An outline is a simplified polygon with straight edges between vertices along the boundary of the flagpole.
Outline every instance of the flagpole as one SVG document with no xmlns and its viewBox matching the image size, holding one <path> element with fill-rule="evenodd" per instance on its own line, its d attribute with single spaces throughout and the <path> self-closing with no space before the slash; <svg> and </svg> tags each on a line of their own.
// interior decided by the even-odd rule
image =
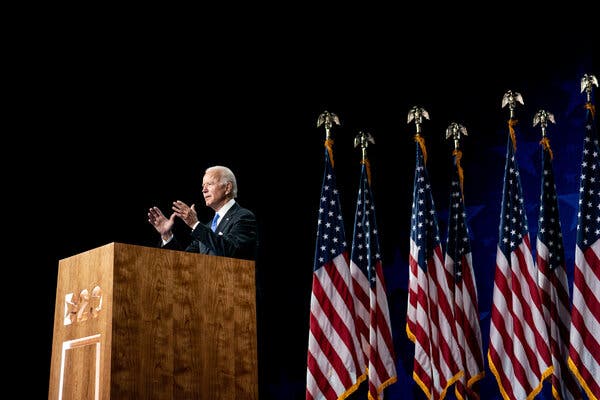
<svg viewBox="0 0 600 400">
<path fill-rule="evenodd" d="M 553 114 L 545 110 L 541 109 L 534 115 L 533 123 L 533 127 L 540 125 L 541 130 L 542 138 L 546 137 L 546 130 L 549 122 L 555 124 L 555 118 Z"/>
<path fill-rule="evenodd" d="M 319 115 L 317 122 L 317 127 L 324 126 L 326 135 L 326 140 L 331 140 L 331 130 L 334 124 L 340 127 L 340 122 L 339 118 L 335 113 L 331 113 L 327 110 Z"/>
<path fill-rule="evenodd" d="M 445 138 L 447 139 L 452 138 L 454 143 L 454 150 L 459 150 L 459 143 L 463 135 L 464 136 L 468 136 L 467 128 L 463 125 L 455 122 L 451 122 L 446 130 L 446 134 Z"/>
<path fill-rule="evenodd" d="M 502 108 L 504 108 L 507 104 L 509 108 L 509 119 L 514 120 L 515 118 L 515 111 L 518 104 L 524 105 L 523 99 L 520 93 L 512 91 L 513 90 L 508 90 L 504 95 L 502 101 Z"/>
<path fill-rule="evenodd" d="M 533 122 L 533 128 L 540 124 L 542 138 L 540 142 L 548 152 L 550 159 L 553 159 L 553 153 L 550 146 L 550 142 L 546 132 L 548 124 L 548 122 L 555 124 L 555 119 L 553 114 L 545 110 L 541 109 L 534 115 Z"/>
<path fill-rule="evenodd" d="M 361 150 L 361 163 L 365 163 L 368 159 L 367 154 L 367 150 L 369 143 L 375 144 L 374 138 L 369 132 L 359 131 L 354 140 L 354 148 L 360 146 Z"/>
<path fill-rule="evenodd" d="M 417 106 L 413 106 L 410 110 L 408 114 L 407 123 L 409 124 L 414 121 L 416 127 L 416 131 L 415 135 L 419 137 L 422 131 L 423 118 L 430 120 L 429 114 L 424 108 Z"/>
<path fill-rule="evenodd" d="M 361 150 L 361 164 L 365 164 L 369 185 L 371 182 L 371 172 L 367 154 L 367 149 L 370 143 L 375 144 L 374 137 L 368 132 L 360 131 L 357 135 L 354 140 L 354 148 L 360 146 Z"/>
<path fill-rule="evenodd" d="M 584 74 L 584 75 L 581 80 L 581 91 L 582 93 L 585 89 L 586 95 L 586 102 L 591 104 L 592 100 L 592 94 L 593 86 L 599 87 L 598 86 L 598 81 L 595 75 L 588 74 Z"/>
<path fill-rule="evenodd" d="M 460 141 L 463 136 L 467 136 L 468 134 L 466 127 L 463 125 L 455 122 L 451 122 L 446 130 L 446 139 L 452 138 L 454 143 L 454 148 L 452 153 L 455 157 L 455 162 L 457 169 L 461 190 L 461 194 L 464 200 L 463 183 L 463 171 L 462 167 L 460 163 L 462 156 L 462 152 L 460 149 Z"/>
<path fill-rule="evenodd" d="M 334 124 L 338 126 L 340 125 L 340 121 L 337 115 L 326 110 L 323 113 L 319 115 L 317 122 L 317 127 L 324 126 L 326 135 L 325 140 L 325 146 L 328 152 L 330 162 L 332 167 L 334 166 L 333 151 L 333 141 L 331 133 L 331 129 Z"/>
<path fill-rule="evenodd" d="M 509 111 L 509 119 L 508 124 L 510 137 L 513 145 L 513 149 L 516 150 L 516 136 L 514 128 L 518 122 L 515 117 L 515 111 L 518 104 L 524 105 L 523 99 L 520 93 L 509 90 L 504 94 L 501 105 L 503 109 L 505 107 L 508 105 Z"/>
<path fill-rule="evenodd" d="M 423 153 L 424 162 L 425 164 L 427 160 L 427 156 L 426 149 L 424 139 L 421 135 L 422 130 L 423 118 L 430 120 L 429 114 L 424 108 L 417 106 L 413 106 L 408 113 L 407 122 L 409 124 L 414 121 L 416 129 L 414 137 L 419 144 Z"/>
</svg>

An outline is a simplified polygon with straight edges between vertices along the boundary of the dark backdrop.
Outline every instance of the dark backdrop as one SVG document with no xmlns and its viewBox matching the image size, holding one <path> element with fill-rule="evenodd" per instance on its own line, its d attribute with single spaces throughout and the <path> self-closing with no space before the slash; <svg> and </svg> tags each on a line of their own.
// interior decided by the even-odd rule
<svg viewBox="0 0 600 400">
<path fill-rule="evenodd" d="M 412 347 L 404 331 L 411 195 L 414 166 L 414 126 L 405 122 L 412 105 L 424 106 L 432 118 L 423 125 L 429 153 L 428 166 L 444 236 L 452 146 L 444 139 L 445 129 L 452 120 L 468 127 L 468 137 L 464 139 L 465 198 L 471 231 L 485 351 L 487 340 L 505 150 L 508 112 L 499 106 L 507 89 L 521 92 L 526 104 L 517 113 L 520 123 L 517 154 L 525 190 L 531 235 L 535 237 L 540 171 L 539 129 L 531 127 L 534 113 L 542 107 L 555 114 L 557 125 L 549 128 L 554 154 L 569 275 L 572 271 L 578 180 L 582 135 L 578 129 L 584 97 L 578 90 L 583 73 L 599 74 L 591 63 L 598 47 L 586 28 L 539 24 L 529 29 L 510 29 L 481 22 L 466 27 L 448 22 L 426 31 L 391 21 L 367 26 L 352 20 L 336 29 L 327 22 L 245 21 L 237 25 L 222 16 L 207 29 L 207 15 L 196 24 L 162 23 L 129 13 L 129 19 L 110 18 L 59 25 L 36 41 L 33 104 L 36 111 L 25 120 L 40 134 L 32 146 L 28 134 L 17 135 L 38 165 L 32 173 L 23 166 L 23 189 L 37 194 L 17 203 L 26 206 L 31 220 L 25 240 L 35 265 L 19 268 L 39 285 L 41 311 L 28 331 L 34 332 L 35 399 L 47 396 L 57 267 L 59 259 L 115 241 L 154 247 L 158 237 L 147 221 L 146 210 L 154 204 L 167 211 L 174 199 L 196 204 L 203 222 L 212 215 L 202 206 L 201 183 L 204 168 L 216 164 L 228 165 L 238 176 L 240 203 L 256 212 L 260 231 L 260 255 L 257 263 L 258 289 L 260 394 L 263 399 L 304 399 L 308 319 L 317 213 L 322 178 L 324 130 L 315 126 L 318 115 L 326 109 L 339 115 L 343 126 L 334 130 L 335 165 L 348 235 L 351 231 L 360 167 L 360 154 L 351 144 L 359 129 L 370 131 L 377 143 L 369 148 L 400 381 L 388 389 L 386 399 L 418 399 L 421 394 L 412 381 Z M 500 398 L 490 370 L 481 385 L 486 399 Z"/>
</svg>

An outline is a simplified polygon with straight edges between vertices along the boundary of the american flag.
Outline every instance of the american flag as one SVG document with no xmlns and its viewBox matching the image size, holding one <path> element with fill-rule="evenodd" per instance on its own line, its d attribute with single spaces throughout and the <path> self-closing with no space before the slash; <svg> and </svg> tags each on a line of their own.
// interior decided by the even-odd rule
<svg viewBox="0 0 600 400">
<path fill-rule="evenodd" d="M 456 331 L 453 308 L 454 298 L 451 290 L 454 286 L 453 272 L 445 269 L 437 219 L 431 188 L 425 164 L 422 147 L 424 143 L 422 137 L 417 136 L 416 155 L 416 165 L 414 181 L 410 245 L 409 270 L 409 286 L 407 320 L 407 335 L 415 343 L 415 350 L 413 366 L 413 378 L 430 400 L 443 399 L 450 385 L 460 376 L 459 361 L 460 357 L 456 341 Z"/>
<path fill-rule="evenodd" d="M 353 286 L 357 316 L 357 320 L 365 357 L 368 363 L 368 396 L 371 400 L 384 398 L 383 390 L 397 380 L 392 336 L 388 304 L 384 279 L 376 218 L 375 207 L 368 177 L 368 164 L 363 163 L 362 167 L 356 208 L 350 268 L 353 279 Z"/>
<path fill-rule="evenodd" d="M 554 370 L 551 380 L 554 398 L 561 400 L 581 399 L 581 392 L 567 365 L 570 319 L 570 302 L 568 282 L 565 265 L 562 231 L 560 221 L 557 195 L 552 164 L 552 155 L 548 138 L 544 137 L 542 141 L 542 177 L 536 248 L 536 260 L 539 273 L 538 277 L 544 314 L 550 337 L 550 348 Z"/>
<path fill-rule="evenodd" d="M 317 399 L 343 399 L 356 390 L 365 377 L 362 371 L 364 360 L 355 323 L 355 311 L 351 285 L 352 279 L 349 266 L 349 256 L 335 175 L 330 154 L 332 141 L 326 140 L 325 165 L 320 201 L 310 309 L 306 399 L 310 400 Z"/>
<path fill-rule="evenodd" d="M 600 150 L 595 122 L 594 107 L 589 101 L 586 105 L 586 117 L 580 185 L 580 191 L 573 285 L 573 301 L 571 315 L 569 359 L 569 366 L 578 379 L 590 399 L 600 399 L 600 239 Z"/>
<path fill-rule="evenodd" d="M 455 383 L 455 393 L 458 399 L 479 399 L 479 393 L 473 385 L 484 377 L 482 342 L 478 308 L 478 297 L 475 276 L 473 267 L 469 228 L 466 222 L 466 215 L 459 171 L 460 151 L 455 149 L 455 167 L 451 184 L 450 207 L 445 261 L 446 269 L 454 273 L 454 307 L 457 337 L 457 341 L 460 351 L 461 368 L 465 374 Z"/>
<path fill-rule="evenodd" d="M 515 119 L 509 119 L 509 126 L 511 133 L 507 141 L 507 147 L 498 241 L 491 314 L 490 337 L 488 352 L 489 365 L 496 378 L 501 394 L 505 400 L 516 400 L 531 399 L 541 390 L 544 379 L 552 373 L 552 363 L 548 343 L 548 331 L 542 313 L 541 300 L 537 278 L 537 271 L 534 264 L 518 166 L 515 155 L 513 126 L 517 125 Z"/>
</svg>

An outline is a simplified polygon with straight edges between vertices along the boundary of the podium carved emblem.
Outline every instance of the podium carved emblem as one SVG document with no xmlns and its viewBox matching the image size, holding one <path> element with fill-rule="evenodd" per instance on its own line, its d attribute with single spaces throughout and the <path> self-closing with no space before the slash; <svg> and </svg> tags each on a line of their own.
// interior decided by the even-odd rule
<svg viewBox="0 0 600 400">
<path fill-rule="evenodd" d="M 67 293 L 65 296 L 65 302 L 64 325 L 69 325 L 77 323 L 82 323 L 88 320 L 97 318 L 102 308 L 102 290 L 99 285 L 93 285 L 92 289 L 85 288 L 79 292 Z"/>
</svg>

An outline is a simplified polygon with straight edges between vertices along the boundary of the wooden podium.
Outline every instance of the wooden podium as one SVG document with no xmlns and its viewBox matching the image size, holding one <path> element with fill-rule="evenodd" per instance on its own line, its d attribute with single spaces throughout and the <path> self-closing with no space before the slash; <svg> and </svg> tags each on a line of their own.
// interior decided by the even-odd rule
<svg viewBox="0 0 600 400">
<path fill-rule="evenodd" d="M 253 261 L 117 243 L 111 243 L 59 261 L 49 391 L 48 399 L 212 399 L 258 399 L 255 273 Z"/>
</svg>

